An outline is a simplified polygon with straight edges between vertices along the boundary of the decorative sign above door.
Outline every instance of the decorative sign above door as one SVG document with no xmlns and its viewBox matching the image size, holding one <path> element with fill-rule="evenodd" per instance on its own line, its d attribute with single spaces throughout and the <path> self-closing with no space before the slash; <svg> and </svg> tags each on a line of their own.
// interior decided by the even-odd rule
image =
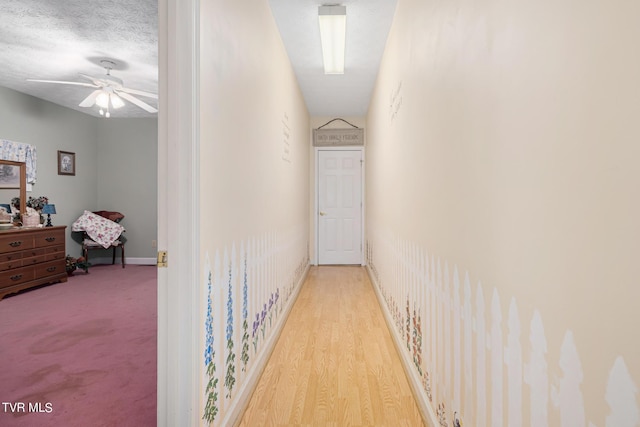
<svg viewBox="0 0 640 427">
<path fill-rule="evenodd" d="M 364 129 L 358 128 L 350 129 L 313 129 L 313 146 L 320 147 L 330 147 L 353 146 L 364 146 Z"/>
</svg>

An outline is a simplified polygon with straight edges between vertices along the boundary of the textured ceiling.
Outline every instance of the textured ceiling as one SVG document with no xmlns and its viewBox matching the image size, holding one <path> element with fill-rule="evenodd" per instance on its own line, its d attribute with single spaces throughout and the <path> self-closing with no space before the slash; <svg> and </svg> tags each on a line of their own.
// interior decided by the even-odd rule
<svg viewBox="0 0 640 427">
<path fill-rule="evenodd" d="M 157 29 L 157 0 L 0 0 L 0 85 L 92 115 L 99 116 L 98 107 L 82 108 L 77 105 L 94 89 L 87 87 L 30 82 L 26 78 L 87 82 L 79 73 L 100 77 L 106 72 L 99 63 L 100 59 L 111 58 L 118 64 L 111 74 L 122 79 L 126 87 L 157 93 L 158 80 Z M 125 107 L 112 111 L 112 117 L 152 117 L 156 116 L 128 103 Z M 157 108 L 157 100 L 145 97 L 139 98 Z"/>
<path fill-rule="evenodd" d="M 98 107 L 84 108 L 77 106 L 93 89 L 87 87 L 29 82 L 26 78 L 86 82 L 78 73 L 100 77 L 106 72 L 100 65 L 100 59 L 110 58 L 116 62 L 112 75 L 123 79 L 125 87 L 157 93 L 158 79 L 158 55 L 157 0 L 0 0 L 0 85 L 98 117 Z M 396 0 L 344 0 L 339 3 L 347 7 L 347 43 L 344 75 L 324 75 L 317 15 L 317 6 L 329 3 L 318 0 L 268 0 L 311 115 L 318 116 L 362 116 L 366 114 L 381 57 L 396 6 Z M 112 117 L 152 117 L 156 116 L 128 103 L 125 107 L 112 111 Z M 157 100 L 141 97 L 144 101 L 157 108 Z"/>
<path fill-rule="evenodd" d="M 379 66 L 395 11 L 396 0 L 352 0 L 332 1 L 310 0 L 268 0 L 302 91 L 311 116 L 362 116 L 366 114 Z M 339 3 L 347 8 L 347 41 L 345 57 L 345 75 L 324 75 L 318 20 L 318 5 Z"/>
</svg>

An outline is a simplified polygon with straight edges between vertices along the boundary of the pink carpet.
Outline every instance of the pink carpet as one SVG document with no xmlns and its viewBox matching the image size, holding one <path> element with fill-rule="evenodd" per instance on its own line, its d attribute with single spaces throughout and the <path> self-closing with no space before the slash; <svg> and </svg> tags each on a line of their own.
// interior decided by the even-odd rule
<svg viewBox="0 0 640 427">
<path fill-rule="evenodd" d="M 0 300 L 0 426 L 61 426 L 132 426 L 139 427 L 156 425 L 156 348 L 157 314 L 156 267 L 131 265 L 123 269 L 120 265 L 93 266 L 88 274 L 79 271 L 66 282 L 38 288 Z"/>
</svg>

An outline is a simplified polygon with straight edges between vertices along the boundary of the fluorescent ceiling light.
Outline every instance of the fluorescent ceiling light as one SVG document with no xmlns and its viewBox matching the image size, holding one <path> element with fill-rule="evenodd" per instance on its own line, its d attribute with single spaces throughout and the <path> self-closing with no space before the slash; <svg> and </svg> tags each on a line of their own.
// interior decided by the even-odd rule
<svg viewBox="0 0 640 427">
<path fill-rule="evenodd" d="M 346 6 L 333 5 L 331 6 L 319 6 L 318 11 L 325 74 L 344 74 L 345 51 L 346 35 Z"/>
</svg>

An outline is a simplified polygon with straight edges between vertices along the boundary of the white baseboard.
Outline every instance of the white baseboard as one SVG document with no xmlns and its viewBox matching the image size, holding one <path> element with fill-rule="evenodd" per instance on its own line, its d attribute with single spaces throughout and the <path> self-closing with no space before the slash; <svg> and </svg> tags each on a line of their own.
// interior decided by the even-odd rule
<svg viewBox="0 0 640 427">
<path fill-rule="evenodd" d="M 156 258 L 125 257 L 126 265 L 156 265 L 157 263 Z M 89 261 L 91 265 L 98 265 L 111 264 L 113 259 L 112 257 L 90 257 Z M 121 258 L 117 256 L 114 264 L 121 264 Z"/>
<path fill-rule="evenodd" d="M 274 331 L 264 344 L 265 346 L 256 360 L 244 382 L 240 388 L 237 396 L 227 412 L 225 418 L 220 425 L 229 425 L 238 426 L 249 403 L 259 380 L 273 351 L 292 308 L 296 301 L 301 288 L 308 274 L 311 265 L 307 265 L 306 269 L 297 283 L 287 306 L 283 309 L 282 314 L 277 321 L 274 327 Z"/>
<path fill-rule="evenodd" d="M 404 349 L 404 344 L 402 339 L 398 334 L 393 318 L 379 289 L 378 284 L 368 265 L 366 268 L 374 289 L 380 306 L 383 312 L 387 326 L 392 336 L 396 351 L 400 358 L 407 378 L 411 387 L 415 399 L 423 419 L 427 426 L 432 427 L 438 426 L 438 422 L 437 417 L 430 403 L 422 391 L 422 383 L 420 378 L 416 373 L 413 367 L 413 363 L 408 354 Z"/>
</svg>

